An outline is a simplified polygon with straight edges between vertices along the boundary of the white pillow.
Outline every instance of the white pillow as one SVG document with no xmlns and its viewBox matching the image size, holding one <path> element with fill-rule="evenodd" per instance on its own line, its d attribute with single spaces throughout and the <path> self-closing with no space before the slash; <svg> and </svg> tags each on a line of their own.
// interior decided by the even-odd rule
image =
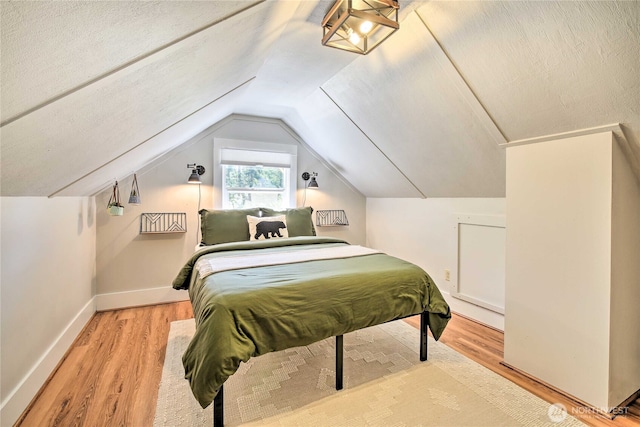
<svg viewBox="0 0 640 427">
<path fill-rule="evenodd" d="M 247 220 L 249 227 L 250 240 L 263 240 L 273 238 L 289 238 L 288 230 L 286 227 L 286 215 L 267 217 L 258 217 L 247 215 Z"/>
</svg>

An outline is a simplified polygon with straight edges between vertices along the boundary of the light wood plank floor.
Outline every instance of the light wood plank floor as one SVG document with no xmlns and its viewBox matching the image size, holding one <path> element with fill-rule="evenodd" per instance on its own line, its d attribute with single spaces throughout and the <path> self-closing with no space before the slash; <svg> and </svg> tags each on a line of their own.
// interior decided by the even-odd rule
<svg viewBox="0 0 640 427">
<path fill-rule="evenodd" d="M 152 426 L 170 322 L 194 317 L 189 302 L 176 303 L 97 313 L 82 332 L 57 369 L 16 424 L 21 427 L 42 426 L 112 426 L 145 427 Z M 503 333 L 455 314 L 440 341 L 551 403 L 560 402 L 568 408 L 576 407 L 572 401 L 550 389 L 500 364 L 503 350 Z M 624 427 L 640 425 L 640 401 L 636 401 L 629 409 L 629 415 L 616 417 L 613 421 L 597 415 L 589 414 L 581 418 L 587 425 Z M 414 317 L 406 321 L 417 327 L 420 318 Z"/>
</svg>

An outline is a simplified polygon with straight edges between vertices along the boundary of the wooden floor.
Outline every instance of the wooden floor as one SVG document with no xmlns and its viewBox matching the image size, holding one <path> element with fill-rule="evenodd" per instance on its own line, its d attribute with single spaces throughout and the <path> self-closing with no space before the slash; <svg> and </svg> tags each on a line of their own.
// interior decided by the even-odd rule
<svg viewBox="0 0 640 427">
<path fill-rule="evenodd" d="M 42 426 L 112 426 L 143 427 L 152 426 L 170 322 L 194 317 L 189 302 L 160 305 L 97 313 L 80 335 L 58 368 L 16 424 L 21 427 Z M 573 407 L 583 414 L 582 421 L 591 426 L 612 426 L 623 427 L 640 425 L 640 401 L 634 402 L 626 416 L 619 416 L 613 421 L 591 413 L 584 414 L 584 409 L 552 390 L 500 364 L 503 352 L 503 334 L 497 331 L 455 314 L 440 341 L 551 403 L 563 403 L 571 412 Z M 407 319 L 414 326 L 419 326 L 419 317 Z"/>
</svg>

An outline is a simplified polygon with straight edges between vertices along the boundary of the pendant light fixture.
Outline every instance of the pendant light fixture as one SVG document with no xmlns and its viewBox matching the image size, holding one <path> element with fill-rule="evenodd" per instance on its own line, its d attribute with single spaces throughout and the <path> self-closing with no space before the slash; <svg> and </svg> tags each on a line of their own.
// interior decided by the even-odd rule
<svg viewBox="0 0 640 427">
<path fill-rule="evenodd" d="M 322 21 L 323 33 L 322 44 L 328 46 L 365 55 L 370 52 L 392 34 L 399 29 L 398 17 L 399 3 L 394 0 L 337 0 Z"/>
<path fill-rule="evenodd" d="M 132 187 L 129 199 L 129 204 L 133 204 L 136 205 L 141 204 L 141 200 L 140 193 L 138 185 L 137 178 L 136 174 L 134 172 L 133 184 L 132 182 Z"/>
</svg>

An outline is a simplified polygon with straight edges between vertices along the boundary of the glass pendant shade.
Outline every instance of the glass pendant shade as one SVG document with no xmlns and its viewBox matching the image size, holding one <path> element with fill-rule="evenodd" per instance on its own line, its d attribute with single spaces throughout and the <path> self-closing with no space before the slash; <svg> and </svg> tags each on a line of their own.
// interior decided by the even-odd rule
<svg viewBox="0 0 640 427">
<path fill-rule="evenodd" d="M 391 0 L 337 0 L 322 21 L 323 31 L 322 45 L 328 46 L 361 54 L 367 54 L 380 44 L 392 34 L 399 29 L 398 16 L 399 5 L 397 1 Z"/>
</svg>

